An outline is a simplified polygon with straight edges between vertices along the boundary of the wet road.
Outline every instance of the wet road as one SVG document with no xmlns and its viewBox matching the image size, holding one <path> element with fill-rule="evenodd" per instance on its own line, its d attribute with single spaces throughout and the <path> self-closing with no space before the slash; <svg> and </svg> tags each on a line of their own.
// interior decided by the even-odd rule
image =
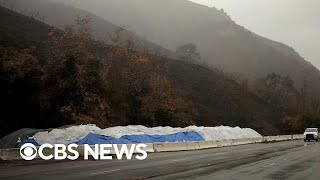
<svg viewBox="0 0 320 180">
<path fill-rule="evenodd" d="M 40 160 L 29 162 L 21 161 L 0 163 L 0 179 L 242 179 L 246 180 L 250 179 L 254 180 L 259 179 L 303 179 L 318 180 L 320 176 L 320 143 L 314 142 L 305 143 L 301 140 L 297 141 L 292 141 L 272 143 L 263 143 L 203 150 L 162 153 L 149 153 L 147 159 L 143 161 L 134 160 L 88 161 L 53 161 L 45 162 Z"/>
</svg>

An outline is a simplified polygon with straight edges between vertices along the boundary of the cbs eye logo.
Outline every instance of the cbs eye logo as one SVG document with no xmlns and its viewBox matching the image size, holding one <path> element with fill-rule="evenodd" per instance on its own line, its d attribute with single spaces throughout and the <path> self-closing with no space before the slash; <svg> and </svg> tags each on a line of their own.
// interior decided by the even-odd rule
<svg viewBox="0 0 320 180">
<path fill-rule="evenodd" d="M 36 146 L 30 143 L 27 143 L 23 145 L 20 149 L 20 154 L 22 158 L 28 161 L 33 160 L 37 155 L 37 150 Z"/>
</svg>

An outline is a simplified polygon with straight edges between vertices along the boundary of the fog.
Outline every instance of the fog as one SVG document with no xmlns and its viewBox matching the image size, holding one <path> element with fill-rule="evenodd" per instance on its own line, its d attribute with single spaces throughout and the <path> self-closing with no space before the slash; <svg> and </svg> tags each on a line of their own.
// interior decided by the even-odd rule
<svg viewBox="0 0 320 180">
<path fill-rule="evenodd" d="M 62 2 L 72 8 L 62 12 L 70 12 L 69 17 L 74 13 L 73 7 L 83 9 L 98 16 L 92 21 L 98 24 L 106 24 L 114 27 L 121 26 L 127 30 L 136 34 L 141 38 L 161 46 L 174 52 L 182 46 L 189 43 L 193 43 L 201 57 L 199 63 L 233 74 L 237 74 L 254 79 L 262 78 L 272 72 L 287 75 L 294 79 L 298 89 L 302 87 L 302 81 L 306 78 L 319 82 L 320 78 L 320 72 L 303 59 L 311 62 L 320 68 L 318 58 L 319 54 L 316 49 L 319 45 L 319 36 L 316 31 L 320 28 L 316 9 L 318 3 L 313 1 L 301 8 L 298 0 L 290 2 L 286 0 L 274 4 L 264 0 L 258 2 L 247 0 L 242 0 L 241 4 L 235 1 L 227 1 L 217 0 L 205 4 L 212 7 L 214 3 L 216 8 L 211 8 L 185 0 L 72 0 L 46 0 L 49 1 Z M 42 5 L 50 9 L 50 5 L 41 0 L 14 0 L 16 8 L 19 3 L 25 12 L 40 11 L 47 23 L 53 24 L 49 21 L 51 17 L 58 22 L 58 27 L 63 27 L 66 14 L 60 13 L 60 17 L 54 13 L 48 13 Z M 97 26 L 93 29 L 93 33 L 106 34 L 114 33 L 108 27 Z M 294 48 L 302 57 L 297 54 L 292 48 L 277 42 L 281 42 Z M 166 54 L 160 54 L 157 49 L 153 49 L 156 54 L 166 56 Z M 256 34 L 272 39 L 273 41 L 257 36 Z M 56 7 L 56 11 L 62 8 Z M 320 91 L 320 85 L 317 85 Z"/>
<path fill-rule="evenodd" d="M 320 0 L 307 0 L 309 1 L 301 0 L 255 0 L 190 0 L 192 1 L 211 6 L 213 6 L 219 9 L 223 8 L 231 17 L 234 20 L 239 24 L 260 35 L 274 40 L 279 41 L 292 47 L 297 51 L 308 61 L 314 64 L 320 70 L 320 54 L 319 50 L 320 44 L 320 12 L 318 9 L 320 6 Z"/>
<path fill-rule="evenodd" d="M 316 31 L 320 26 L 317 17 L 316 7 L 318 3 L 314 1 L 301 8 L 298 0 L 291 4 L 289 0 L 273 3 L 263 0 L 258 3 L 252 0 L 241 0 L 241 3 L 234 1 L 213 1 L 209 6 L 216 4 L 214 9 L 185 0 L 76 0 L 72 1 L 62 0 L 54 0 L 64 2 L 70 5 L 93 13 L 116 25 L 121 26 L 147 40 L 173 51 L 185 44 L 190 43 L 195 44 L 201 57 L 201 63 L 234 74 L 242 74 L 246 77 L 257 79 L 264 77 L 271 72 L 287 75 L 296 81 L 296 87 L 301 89 L 303 79 L 308 78 L 316 81 L 320 80 L 318 71 L 304 60 L 311 62 L 319 67 L 317 48 L 319 44 Z M 291 47 L 295 49 L 303 58 L 298 55 Z M 261 37 L 271 38 L 274 42 Z M 290 46 L 289 47 L 277 42 L 281 42 Z"/>
</svg>

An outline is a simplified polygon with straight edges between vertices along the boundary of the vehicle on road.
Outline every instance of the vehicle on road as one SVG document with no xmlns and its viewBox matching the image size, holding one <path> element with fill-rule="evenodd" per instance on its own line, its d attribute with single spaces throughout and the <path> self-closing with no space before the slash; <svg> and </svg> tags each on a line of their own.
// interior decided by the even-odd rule
<svg viewBox="0 0 320 180">
<path fill-rule="evenodd" d="M 304 133 L 304 141 L 316 140 L 317 142 L 319 139 L 319 129 L 317 128 L 307 128 Z"/>
</svg>

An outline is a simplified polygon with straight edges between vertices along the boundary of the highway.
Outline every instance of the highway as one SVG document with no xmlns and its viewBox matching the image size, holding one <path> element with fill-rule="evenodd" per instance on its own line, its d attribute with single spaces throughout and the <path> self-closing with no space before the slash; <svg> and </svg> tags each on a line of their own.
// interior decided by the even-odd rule
<svg viewBox="0 0 320 180">
<path fill-rule="evenodd" d="M 263 143 L 237 146 L 193 151 L 174 152 L 164 153 L 149 153 L 147 159 L 143 161 L 135 160 L 130 160 L 86 161 L 82 160 L 72 161 L 45 161 L 39 160 L 28 162 L 24 161 L 6 162 L 0 162 L 0 179 L 81 179 L 241 179 L 245 180 L 270 179 L 293 179 L 318 180 L 320 177 L 320 143 L 314 142 L 308 142 L 306 143 L 301 140 L 293 141 L 271 143 Z"/>
</svg>

